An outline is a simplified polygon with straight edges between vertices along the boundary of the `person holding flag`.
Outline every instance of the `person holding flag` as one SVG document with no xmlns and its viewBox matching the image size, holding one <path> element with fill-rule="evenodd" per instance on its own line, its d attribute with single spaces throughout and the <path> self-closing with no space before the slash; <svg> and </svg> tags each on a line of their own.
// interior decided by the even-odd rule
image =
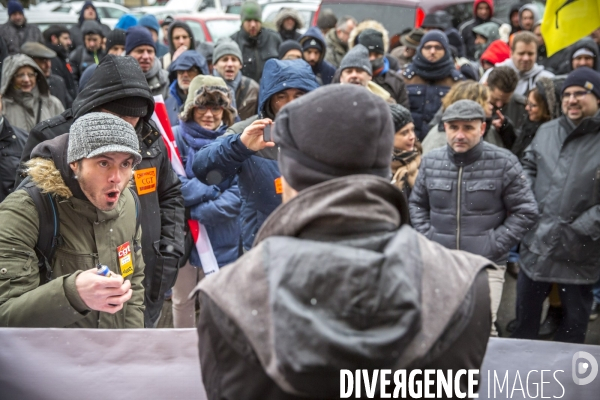
<svg viewBox="0 0 600 400">
<path fill-rule="evenodd" d="M 241 205 L 240 195 L 235 174 L 217 185 L 205 184 L 196 178 L 192 170 L 192 166 L 196 152 L 225 133 L 226 129 L 233 124 L 237 112 L 232 106 L 232 98 L 225 81 L 219 77 L 200 75 L 192 79 L 183 111 L 180 115 L 179 125 L 172 127 L 184 172 L 178 172 L 182 185 L 182 191 L 186 208 L 192 220 L 202 224 L 204 238 L 214 250 L 214 258 L 218 265 L 215 269 L 203 256 L 201 248 L 191 246 L 190 258 L 180 269 L 173 291 L 173 323 L 175 328 L 195 328 L 195 296 L 189 299 L 189 294 L 201 278 L 236 260 L 239 256 L 240 232 L 239 216 Z M 198 245 L 198 238 L 194 236 L 194 240 Z"/>
</svg>

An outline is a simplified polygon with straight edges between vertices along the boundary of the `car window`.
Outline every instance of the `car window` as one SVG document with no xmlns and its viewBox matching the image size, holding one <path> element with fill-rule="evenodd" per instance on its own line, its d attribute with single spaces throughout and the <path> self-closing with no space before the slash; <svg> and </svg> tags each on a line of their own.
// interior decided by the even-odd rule
<svg viewBox="0 0 600 400">
<path fill-rule="evenodd" d="M 200 23 L 196 21 L 190 20 L 184 20 L 189 26 L 193 33 L 194 37 L 195 40 L 198 41 L 202 42 L 206 42 L 206 38 L 204 32 Z"/>
<path fill-rule="evenodd" d="M 347 15 L 354 16 L 359 22 L 368 19 L 372 19 L 382 23 L 391 35 L 400 32 L 406 28 L 414 27 L 416 10 L 417 9 L 409 7 L 388 5 L 370 4 L 336 3 L 327 3 L 326 7 L 333 11 L 337 18 Z M 325 3 L 323 6 L 325 8 Z"/>
<path fill-rule="evenodd" d="M 101 9 L 103 10 L 104 16 L 106 18 L 120 19 L 126 12 L 122 10 L 116 8 L 108 7 L 102 7 Z"/>
<path fill-rule="evenodd" d="M 240 20 L 222 20 L 214 20 L 206 21 L 206 25 L 212 39 L 212 42 L 215 43 L 222 37 L 229 37 L 240 29 Z"/>
</svg>

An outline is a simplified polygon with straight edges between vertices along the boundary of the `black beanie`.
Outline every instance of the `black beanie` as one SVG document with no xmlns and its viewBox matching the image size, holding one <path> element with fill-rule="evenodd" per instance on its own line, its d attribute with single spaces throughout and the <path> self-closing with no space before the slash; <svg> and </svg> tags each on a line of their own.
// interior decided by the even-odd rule
<svg viewBox="0 0 600 400">
<path fill-rule="evenodd" d="M 397 132 L 409 123 L 414 122 L 410 111 L 403 106 L 398 104 L 390 104 L 389 106 L 391 113 L 395 132 Z"/>
<path fill-rule="evenodd" d="M 307 38 L 303 40 L 302 45 L 303 52 L 311 48 L 316 49 L 322 53 L 323 53 L 323 47 L 320 41 L 312 37 L 307 37 Z"/>
<path fill-rule="evenodd" d="M 106 52 L 108 52 L 112 47 L 116 45 L 120 45 L 125 46 L 126 37 L 126 33 L 124 30 L 116 28 L 112 31 L 106 35 Z"/>
<path fill-rule="evenodd" d="M 353 85 L 327 85 L 311 92 L 285 106 L 278 114 L 275 121 L 274 141 L 280 146 L 279 167 L 282 175 L 292 188 L 299 191 L 328 180 L 355 174 L 368 174 L 378 176 L 386 179 L 390 179 L 390 160 L 392 156 L 394 135 L 392 119 L 387 103 L 361 86 Z"/>
<path fill-rule="evenodd" d="M 280 60 L 291 50 L 296 49 L 300 51 L 302 54 L 302 48 L 300 44 L 297 41 L 293 40 L 287 40 L 283 42 L 282 42 L 280 46 L 279 45 L 278 55 L 278 59 Z"/>
<path fill-rule="evenodd" d="M 108 103 L 103 104 L 96 108 L 100 109 L 104 109 L 121 116 L 138 117 L 143 117 L 147 115 L 148 109 L 148 100 L 144 98 L 140 97 L 126 97 L 124 98 L 116 99 Z"/>
<path fill-rule="evenodd" d="M 383 37 L 382 33 L 374 29 L 366 29 L 362 31 L 358 37 L 358 43 L 362 44 L 367 48 L 369 52 L 375 52 L 379 54 L 384 54 L 384 46 Z"/>
<path fill-rule="evenodd" d="M 562 89 L 562 93 L 567 88 L 571 86 L 579 86 L 584 88 L 590 91 L 595 95 L 597 99 L 600 99 L 600 74 L 593 70 L 588 67 L 581 67 L 576 69 L 569 74 L 564 82 Z"/>
</svg>

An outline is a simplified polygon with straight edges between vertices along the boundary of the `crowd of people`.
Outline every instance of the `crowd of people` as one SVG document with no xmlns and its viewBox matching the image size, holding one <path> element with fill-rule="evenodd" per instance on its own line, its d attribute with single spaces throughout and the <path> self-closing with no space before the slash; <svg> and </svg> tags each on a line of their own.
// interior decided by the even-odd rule
<svg viewBox="0 0 600 400">
<path fill-rule="evenodd" d="M 103 24 L 92 2 L 85 2 L 76 26 L 52 25 L 43 32 L 27 22 L 20 2 L 8 2 L 9 21 L 0 27 L 0 99 L 0 326 L 115 328 L 156 328 L 166 298 L 171 298 L 175 328 L 198 327 L 202 371 L 209 397 L 243 398 L 249 389 L 291 399 L 300 394 L 327 395 L 337 392 L 339 371 L 352 360 L 360 365 L 433 368 L 479 368 L 489 335 L 533 339 L 553 334 L 555 340 L 583 344 L 589 321 L 598 317 L 600 298 L 600 162 L 600 69 L 598 33 L 548 57 L 540 30 L 541 14 L 535 3 L 511 8 L 508 25 L 495 18 L 493 0 L 475 0 L 472 18 L 455 29 L 447 12 L 428 13 L 421 26 L 391 35 L 380 22 L 322 12 L 317 25 L 300 33 L 304 23 L 296 11 L 283 8 L 272 31 L 262 25 L 260 5 L 250 0 L 242 3 L 240 31 L 213 44 L 198 42 L 186 22 L 125 15 L 113 30 Z M 517 276 L 516 320 L 502 328 L 496 322 L 506 271 Z M 183 169 L 174 168 L 174 156 L 152 116 L 157 95 L 163 97 Z M 220 272 L 206 279 L 208 262 L 190 220 L 202 225 Z M 543 302 L 550 297 L 550 311 L 542 325 Z M 107 265 L 111 276 L 98 275 L 100 265 Z"/>
</svg>

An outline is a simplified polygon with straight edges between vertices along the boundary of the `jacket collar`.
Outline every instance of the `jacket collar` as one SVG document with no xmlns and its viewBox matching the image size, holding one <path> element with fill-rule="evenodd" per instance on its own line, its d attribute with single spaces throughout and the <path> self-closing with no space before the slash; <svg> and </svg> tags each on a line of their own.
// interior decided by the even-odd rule
<svg viewBox="0 0 600 400">
<path fill-rule="evenodd" d="M 455 152 L 448 143 L 447 148 L 448 155 L 450 159 L 455 165 L 460 167 L 463 166 L 470 165 L 481 157 L 483 150 L 483 139 L 479 143 L 469 150 L 465 152 L 461 153 Z"/>
<path fill-rule="evenodd" d="M 407 202 L 403 194 L 385 179 L 370 175 L 351 175 L 345 177 L 333 179 L 308 188 L 300 192 L 295 198 L 280 206 L 271 214 L 257 234 L 254 246 L 271 236 L 287 236 L 305 238 L 326 238 L 337 240 L 344 238 L 367 236 L 378 233 L 395 231 L 403 224 L 408 222 L 408 209 Z"/>
</svg>

